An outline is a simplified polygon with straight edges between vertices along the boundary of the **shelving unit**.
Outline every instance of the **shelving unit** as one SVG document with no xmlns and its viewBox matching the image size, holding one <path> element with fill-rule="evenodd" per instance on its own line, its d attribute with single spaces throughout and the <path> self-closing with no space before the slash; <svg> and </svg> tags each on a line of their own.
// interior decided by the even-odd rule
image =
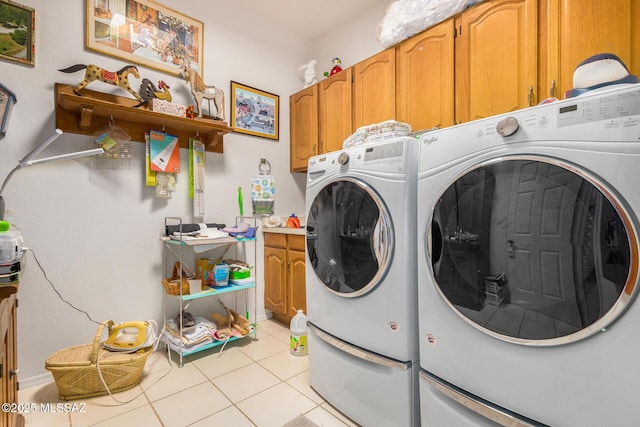
<svg viewBox="0 0 640 427">
<path fill-rule="evenodd" d="M 159 130 L 178 136 L 181 148 L 188 148 L 188 142 L 190 137 L 199 136 L 205 140 L 205 151 L 223 153 L 223 135 L 230 133 L 232 129 L 224 121 L 200 118 L 184 118 L 151 111 L 144 105 L 136 107 L 139 103 L 137 99 L 122 97 L 107 93 L 93 91 L 85 88 L 79 91 L 82 97 L 74 92 L 74 86 L 56 83 L 55 88 L 56 127 L 66 132 L 91 135 L 112 121 L 128 133 L 134 141 L 145 142 L 144 134 L 152 129 Z"/>
<path fill-rule="evenodd" d="M 247 245 L 253 249 L 253 260 L 256 261 L 256 238 L 237 238 L 229 237 L 213 239 L 196 239 L 174 240 L 167 236 L 163 238 L 165 244 L 164 259 L 165 277 L 168 277 L 175 261 L 179 262 L 181 266 L 184 265 L 184 250 L 191 250 L 198 254 L 203 254 L 216 249 L 226 254 L 231 249 L 235 249 L 234 258 L 238 259 L 238 250 L 242 247 L 245 260 L 248 254 Z M 199 293 L 186 295 L 170 295 L 165 292 L 164 297 L 164 308 L 163 313 L 165 325 L 169 318 L 167 313 L 170 300 L 176 301 L 178 305 L 179 333 L 182 337 L 184 329 L 182 323 L 183 312 L 186 311 L 189 302 L 203 298 L 213 297 L 243 291 L 245 298 L 245 312 L 249 312 L 248 294 L 253 293 L 253 319 L 248 319 L 255 324 L 257 317 L 256 279 L 257 272 L 254 265 L 252 272 L 253 283 L 239 285 L 229 284 L 228 286 L 203 290 Z M 242 338 L 233 336 L 224 341 L 214 341 L 208 344 L 200 346 L 194 349 L 187 349 L 180 345 L 179 358 L 179 366 L 183 367 L 183 356 L 195 353 L 246 337 L 251 337 L 254 341 L 257 340 L 257 328 Z M 183 223 L 181 217 L 165 217 L 165 229 L 170 225 L 178 225 L 182 235 Z M 252 227 L 257 227 L 257 220 L 253 217 L 236 217 L 235 222 L 236 227 L 241 223 L 247 223 Z M 180 270 L 180 280 L 184 272 Z M 174 258 L 174 262 L 170 262 L 170 258 Z M 237 299 L 235 310 L 237 311 Z M 177 251 L 171 250 L 175 247 Z"/>
</svg>

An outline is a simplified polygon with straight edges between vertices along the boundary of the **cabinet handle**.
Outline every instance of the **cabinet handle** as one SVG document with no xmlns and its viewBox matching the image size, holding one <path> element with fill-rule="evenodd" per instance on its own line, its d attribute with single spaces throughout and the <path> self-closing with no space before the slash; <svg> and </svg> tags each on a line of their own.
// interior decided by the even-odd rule
<svg viewBox="0 0 640 427">
<path fill-rule="evenodd" d="M 312 150 L 313 154 L 315 155 L 319 154 L 316 152 L 316 144 L 314 144 Z"/>
<path fill-rule="evenodd" d="M 19 369 L 10 369 L 9 372 L 9 376 L 10 380 L 13 376 L 15 376 L 19 373 Z"/>
<path fill-rule="evenodd" d="M 533 89 L 532 85 L 530 85 L 528 91 L 528 104 L 529 106 L 533 106 Z"/>
<path fill-rule="evenodd" d="M 321 140 L 319 143 L 319 152 L 322 153 L 323 151 L 323 144 Z"/>
<path fill-rule="evenodd" d="M 555 97 L 555 88 L 556 84 L 555 80 L 553 80 L 551 81 L 550 92 L 550 97 L 553 98 Z"/>
</svg>

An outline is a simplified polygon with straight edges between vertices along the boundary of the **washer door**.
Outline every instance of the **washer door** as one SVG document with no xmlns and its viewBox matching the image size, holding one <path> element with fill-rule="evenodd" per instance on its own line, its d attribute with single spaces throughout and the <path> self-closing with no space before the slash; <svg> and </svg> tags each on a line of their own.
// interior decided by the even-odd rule
<svg viewBox="0 0 640 427">
<path fill-rule="evenodd" d="M 582 339 L 610 325 L 624 310 L 630 302 L 638 276 L 638 248 L 634 227 L 621 202 L 605 184 L 574 166 L 544 158 L 519 156 L 488 162 L 466 172 L 452 181 L 436 203 L 426 241 L 433 247 L 427 249 L 436 285 L 442 295 L 461 317 L 476 328 L 501 339 L 528 345 L 555 345 Z"/>
<path fill-rule="evenodd" d="M 370 291 L 379 281 L 387 270 L 393 248 L 393 239 L 392 226 L 388 212 L 381 199 L 369 186 L 362 182 L 351 178 L 343 178 L 326 184 L 313 201 L 307 214 L 307 247 L 310 264 L 319 280 L 332 292 L 344 297 L 357 297 Z"/>
</svg>

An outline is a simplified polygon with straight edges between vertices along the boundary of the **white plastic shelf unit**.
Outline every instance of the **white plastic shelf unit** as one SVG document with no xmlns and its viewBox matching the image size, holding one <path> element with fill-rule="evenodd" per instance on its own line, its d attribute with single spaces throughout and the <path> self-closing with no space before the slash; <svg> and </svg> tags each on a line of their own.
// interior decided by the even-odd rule
<svg viewBox="0 0 640 427">
<path fill-rule="evenodd" d="M 169 276 L 174 263 L 168 261 L 171 256 L 184 267 L 184 250 L 191 250 L 200 255 L 215 249 L 224 249 L 225 254 L 233 247 L 235 251 L 234 259 L 238 259 L 238 252 L 241 247 L 246 260 L 247 254 L 247 244 L 251 245 L 253 256 L 253 262 L 256 263 L 256 238 L 243 238 L 227 237 L 211 239 L 201 238 L 183 239 L 177 240 L 166 236 L 162 238 L 165 243 L 164 258 L 165 277 Z M 253 282 L 240 285 L 231 284 L 227 286 L 207 289 L 195 294 L 182 295 L 182 288 L 179 295 L 170 295 L 164 292 L 164 308 L 163 313 L 165 326 L 169 318 L 167 314 L 169 301 L 174 299 L 178 304 L 179 333 L 183 336 L 183 313 L 186 309 L 185 303 L 198 299 L 223 295 L 229 293 L 244 292 L 245 300 L 245 312 L 249 315 L 248 293 L 252 291 L 254 312 L 253 318 L 249 317 L 250 322 L 255 324 L 257 317 L 256 278 L 257 270 L 254 265 L 251 275 Z M 180 351 L 175 352 L 179 355 L 179 366 L 183 367 L 183 356 L 195 353 L 234 341 L 241 338 L 234 336 L 224 341 L 214 341 L 208 344 L 199 346 L 194 349 L 185 348 L 183 343 L 180 344 Z M 183 224 L 181 217 L 165 217 L 165 231 L 169 225 L 178 226 L 179 232 L 182 236 Z M 257 220 L 253 217 L 236 217 L 235 222 L 236 227 L 243 222 L 255 228 L 257 233 Z M 257 341 L 257 327 L 247 336 Z M 179 271 L 181 280 L 183 272 Z M 173 250 L 174 246 L 179 250 Z M 237 311 L 237 299 L 235 310 Z"/>
</svg>

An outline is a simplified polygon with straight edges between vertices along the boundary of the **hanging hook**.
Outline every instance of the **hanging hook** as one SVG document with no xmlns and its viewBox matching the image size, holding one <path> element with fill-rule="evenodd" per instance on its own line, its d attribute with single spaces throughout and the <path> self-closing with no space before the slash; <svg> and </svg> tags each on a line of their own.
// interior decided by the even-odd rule
<svg viewBox="0 0 640 427">
<path fill-rule="evenodd" d="M 263 158 L 260 159 L 259 168 L 259 173 L 262 175 L 266 175 L 270 174 L 271 170 L 271 166 L 269 161 Z"/>
</svg>

